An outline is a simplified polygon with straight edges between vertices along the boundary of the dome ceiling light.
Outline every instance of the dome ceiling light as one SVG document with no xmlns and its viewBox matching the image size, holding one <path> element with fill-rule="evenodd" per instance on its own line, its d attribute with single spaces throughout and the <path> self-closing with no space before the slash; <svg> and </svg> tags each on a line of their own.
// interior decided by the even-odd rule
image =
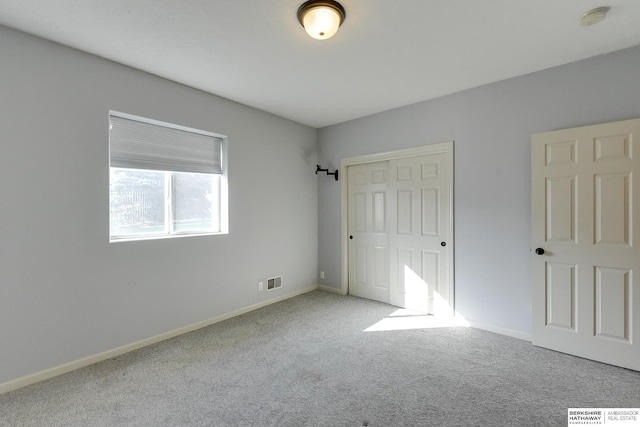
<svg viewBox="0 0 640 427">
<path fill-rule="evenodd" d="M 598 23 L 605 19 L 607 12 L 611 9 L 608 7 L 599 7 L 593 9 L 586 12 L 580 17 L 579 21 L 582 26 L 590 26 Z"/>
<path fill-rule="evenodd" d="M 309 0 L 301 5 L 297 12 L 298 19 L 308 35 L 315 39 L 324 40 L 333 36 L 344 21 L 345 17 L 345 10 L 338 2 L 331 0 Z"/>
</svg>

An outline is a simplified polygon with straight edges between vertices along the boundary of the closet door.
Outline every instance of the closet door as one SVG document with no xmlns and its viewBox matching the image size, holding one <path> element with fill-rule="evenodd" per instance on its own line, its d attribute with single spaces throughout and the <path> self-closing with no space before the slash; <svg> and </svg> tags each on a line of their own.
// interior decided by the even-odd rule
<svg viewBox="0 0 640 427">
<path fill-rule="evenodd" d="M 453 314 L 453 295 L 450 289 L 449 266 L 451 254 L 450 217 L 450 167 L 446 153 L 435 154 L 392 160 L 389 167 L 390 220 L 389 235 L 391 258 L 391 289 L 390 302 L 394 305 L 432 314 Z"/>
<path fill-rule="evenodd" d="M 348 168 L 348 206 L 349 260 L 349 293 L 356 296 L 389 303 L 389 239 L 388 230 L 389 226 L 388 213 L 388 161 L 355 165 Z"/>
<path fill-rule="evenodd" d="M 443 143 L 406 151 L 402 151 L 373 156 L 384 160 L 367 162 L 367 158 L 357 158 L 347 169 L 348 271 L 348 285 L 350 294 L 430 314 L 454 315 L 453 270 L 452 184 L 453 166 L 453 143 Z"/>
</svg>

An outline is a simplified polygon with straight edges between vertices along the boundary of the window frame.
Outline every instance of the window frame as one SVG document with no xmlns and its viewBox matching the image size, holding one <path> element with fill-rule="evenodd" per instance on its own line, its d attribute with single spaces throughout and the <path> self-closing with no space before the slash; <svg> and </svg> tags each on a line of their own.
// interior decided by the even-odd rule
<svg viewBox="0 0 640 427">
<path fill-rule="evenodd" d="M 219 235 L 229 234 L 228 171 L 227 151 L 228 140 L 227 136 L 211 132 L 125 113 L 109 110 L 108 118 L 109 122 L 108 130 L 109 152 L 109 160 L 108 164 L 109 174 L 108 184 L 109 188 L 108 194 L 109 216 L 109 243 L 146 240 L 154 240 L 172 238 Z M 164 170 L 127 168 L 128 167 L 111 166 L 111 116 L 166 128 L 179 130 L 220 139 L 220 159 L 221 173 L 201 173 L 205 175 L 217 175 L 218 199 L 212 202 L 213 206 L 217 208 L 217 214 L 219 221 L 219 231 L 207 231 L 199 230 L 192 232 L 184 230 L 180 231 L 174 231 L 175 223 L 176 200 L 174 196 L 175 179 L 173 174 L 190 172 Z M 143 170 L 151 172 L 159 172 L 164 174 L 164 215 L 165 221 L 163 233 L 145 234 L 113 234 L 111 223 L 111 176 L 113 168 L 118 169 Z M 200 174 L 200 172 L 191 172 Z"/>
</svg>

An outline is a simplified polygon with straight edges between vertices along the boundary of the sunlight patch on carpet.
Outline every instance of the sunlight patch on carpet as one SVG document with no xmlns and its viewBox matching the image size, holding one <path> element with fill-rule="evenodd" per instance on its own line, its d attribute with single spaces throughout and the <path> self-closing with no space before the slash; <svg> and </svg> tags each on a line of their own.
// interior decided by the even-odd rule
<svg viewBox="0 0 640 427">
<path fill-rule="evenodd" d="M 364 332 L 374 332 L 419 329 L 424 329 L 450 327 L 469 327 L 470 325 L 461 315 L 451 316 L 439 316 L 427 315 L 423 313 L 406 309 L 398 309 L 385 318 L 364 330 Z"/>
</svg>

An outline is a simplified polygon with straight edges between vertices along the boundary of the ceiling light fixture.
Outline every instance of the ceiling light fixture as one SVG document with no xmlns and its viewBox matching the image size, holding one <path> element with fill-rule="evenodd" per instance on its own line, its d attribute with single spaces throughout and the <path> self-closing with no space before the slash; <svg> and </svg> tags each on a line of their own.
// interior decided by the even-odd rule
<svg viewBox="0 0 640 427">
<path fill-rule="evenodd" d="M 345 17 L 345 10 L 338 2 L 331 0 L 309 0 L 301 5 L 297 12 L 298 19 L 308 35 L 315 39 L 324 40 L 333 36 L 344 21 Z"/>
<path fill-rule="evenodd" d="M 586 12 L 580 17 L 579 21 L 582 26 L 590 26 L 600 22 L 605 19 L 607 12 L 611 9 L 608 7 L 599 7 L 593 9 Z"/>
</svg>

